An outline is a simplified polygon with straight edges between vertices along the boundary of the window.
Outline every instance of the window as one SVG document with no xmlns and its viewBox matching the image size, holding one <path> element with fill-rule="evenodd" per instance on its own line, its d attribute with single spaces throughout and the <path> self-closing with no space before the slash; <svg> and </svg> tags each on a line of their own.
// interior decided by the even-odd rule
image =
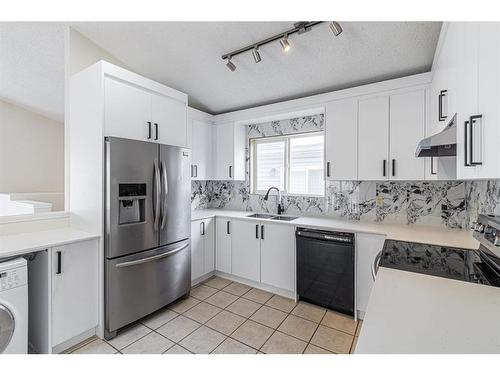
<svg viewBox="0 0 500 375">
<path fill-rule="evenodd" d="M 324 176 L 323 172 L 324 158 L 324 135 L 322 131 L 304 134 L 283 136 L 253 139 L 250 141 L 251 153 L 251 181 L 252 193 L 265 193 L 269 187 L 274 186 L 289 194 L 302 195 L 324 195 Z"/>
</svg>

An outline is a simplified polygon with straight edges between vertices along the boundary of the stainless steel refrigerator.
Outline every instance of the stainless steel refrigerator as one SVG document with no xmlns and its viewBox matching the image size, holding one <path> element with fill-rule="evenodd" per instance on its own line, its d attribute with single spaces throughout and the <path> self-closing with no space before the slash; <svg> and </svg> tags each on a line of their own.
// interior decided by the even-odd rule
<svg viewBox="0 0 500 375">
<path fill-rule="evenodd" d="M 112 137 L 106 137 L 105 142 L 105 335 L 107 339 L 116 336 L 117 330 L 155 311 L 179 298 L 189 294 L 191 282 L 190 216 L 190 150 L 178 147 Z"/>
</svg>

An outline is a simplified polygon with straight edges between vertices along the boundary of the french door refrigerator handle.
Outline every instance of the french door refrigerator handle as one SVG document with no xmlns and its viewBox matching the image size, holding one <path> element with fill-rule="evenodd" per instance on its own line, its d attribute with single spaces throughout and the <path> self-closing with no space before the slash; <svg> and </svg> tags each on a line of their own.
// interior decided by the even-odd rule
<svg viewBox="0 0 500 375">
<path fill-rule="evenodd" d="M 167 205 L 168 187 L 168 183 L 166 167 L 164 162 L 162 159 L 161 164 L 162 183 L 163 185 L 161 190 L 163 191 L 163 205 L 161 213 L 161 223 L 160 228 L 163 230 L 166 224 L 167 212 Z"/>
<path fill-rule="evenodd" d="M 115 266 L 117 268 L 127 267 L 141 264 L 160 259 L 173 255 L 177 253 L 186 248 L 189 244 L 190 243 L 186 243 L 186 244 L 165 253 L 138 260 L 120 263 Z"/>
<path fill-rule="evenodd" d="M 155 188 L 154 197 L 155 195 L 155 200 L 153 203 L 154 226 L 154 230 L 156 231 L 158 230 L 160 210 L 160 196 L 161 191 L 160 180 L 160 174 L 158 166 L 158 162 L 155 158 L 154 163 L 154 173 L 153 184 Z"/>
</svg>

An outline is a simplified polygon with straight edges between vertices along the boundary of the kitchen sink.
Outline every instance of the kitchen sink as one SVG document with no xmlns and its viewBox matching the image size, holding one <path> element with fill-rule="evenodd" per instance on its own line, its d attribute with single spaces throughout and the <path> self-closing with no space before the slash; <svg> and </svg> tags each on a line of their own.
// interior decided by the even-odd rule
<svg viewBox="0 0 500 375">
<path fill-rule="evenodd" d="M 297 217 L 289 216 L 276 215 L 260 213 L 255 213 L 257 214 L 252 214 L 247 216 L 247 217 L 256 218 L 269 219 L 273 220 L 286 221 L 291 221 L 297 219 Z"/>
<path fill-rule="evenodd" d="M 257 218 L 270 219 L 275 217 L 276 215 L 269 214 L 257 213 L 255 214 L 249 215 L 246 217 Z"/>
<path fill-rule="evenodd" d="M 288 221 L 292 221 L 296 219 L 297 219 L 297 217 L 289 216 L 276 216 L 269 218 L 272 220 Z"/>
</svg>

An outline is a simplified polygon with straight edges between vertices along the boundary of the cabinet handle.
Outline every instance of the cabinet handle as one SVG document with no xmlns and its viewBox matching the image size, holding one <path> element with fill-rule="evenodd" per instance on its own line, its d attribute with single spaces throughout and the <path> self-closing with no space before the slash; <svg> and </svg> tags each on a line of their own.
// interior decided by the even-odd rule
<svg viewBox="0 0 500 375">
<path fill-rule="evenodd" d="M 439 95 L 438 98 L 438 104 L 439 110 L 438 117 L 438 121 L 445 121 L 447 117 L 447 115 L 445 114 L 443 114 L 443 98 L 445 98 L 447 94 L 447 90 L 441 90 Z"/>
<path fill-rule="evenodd" d="M 148 126 L 148 135 L 147 139 L 151 139 L 152 133 L 151 123 L 152 124 L 150 121 L 147 122 Z"/>
<path fill-rule="evenodd" d="M 61 251 L 57 251 L 56 253 L 57 259 L 57 263 L 56 274 L 61 274 L 62 272 L 62 255 Z"/>
<path fill-rule="evenodd" d="M 395 163 L 396 163 L 395 159 L 392 159 L 392 175 L 394 178 L 395 174 Z"/>
<path fill-rule="evenodd" d="M 232 178 L 232 166 L 229 166 L 229 178 Z"/>
<path fill-rule="evenodd" d="M 257 239 L 259 239 L 259 226 L 258 223 L 255 227 L 256 232 L 255 234 Z"/>
<path fill-rule="evenodd" d="M 383 175 L 385 178 L 386 174 L 386 161 L 384 158 L 383 163 Z"/>
<path fill-rule="evenodd" d="M 436 158 L 432 157 L 431 158 L 430 163 L 431 161 L 431 168 L 430 166 L 431 172 L 430 170 L 431 175 L 437 175 L 437 172 L 435 171 L 434 160 Z"/>
<path fill-rule="evenodd" d="M 469 119 L 470 123 L 470 140 L 469 138 L 470 144 L 470 165 L 474 166 L 478 165 L 482 165 L 482 161 L 481 160 L 477 160 L 477 162 L 474 158 L 474 154 L 473 150 L 474 150 L 473 146 L 474 142 L 474 126 L 476 125 L 477 121 L 478 120 L 482 118 L 482 115 L 474 115 L 469 117 L 471 118 Z"/>
<path fill-rule="evenodd" d="M 154 123 L 155 129 L 155 140 L 158 140 L 159 138 L 159 130 L 158 123 Z"/>
<path fill-rule="evenodd" d="M 261 225 L 261 239 L 264 240 L 264 225 Z"/>
<path fill-rule="evenodd" d="M 328 178 L 329 176 L 330 178 L 330 162 L 327 162 L 327 174 L 326 172 Z"/>
<path fill-rule="evenodd" d="M 195 167 L 195 177 L 198 177 L 197 169 L 197 165 L 193 166 Z"/>
<path fill-rule="evenodd" d="M 191 165 L 191 176 L 193 179 L 194 175 L 194 171 L 193 173 L 194 169 L 194 165 Z"/>
<path fill-rule="evenodd" d="M 201 223 L 201 235 L 205 235 L 205 223 L 203 220 Z"/>
<path fill-rule="evenodd" d="M 229 235 L 231 234 L 230 231 L 230 221 L 227 221 L 226 226 L 228 236 Z"/>
<path fill-rule="evenodd" d="M 464 124 L 464 165 L 465 167 L 472 166 L 469 164 L 468 145 L 468 134 L 469 121 L 465 121 Z"/>
</svg>

